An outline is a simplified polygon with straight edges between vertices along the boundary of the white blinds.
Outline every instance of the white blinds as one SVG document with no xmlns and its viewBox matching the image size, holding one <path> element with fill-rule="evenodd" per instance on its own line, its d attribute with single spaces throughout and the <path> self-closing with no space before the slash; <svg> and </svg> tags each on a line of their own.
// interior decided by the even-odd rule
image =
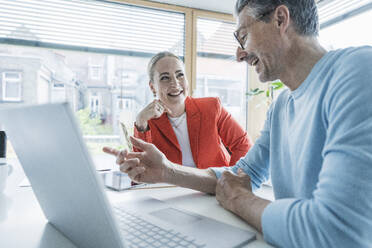
<svg viewBox="0 0 372 248">
<path fill-rule="evenodd" d="M 319 16 L 320 26 L 323 27 L 327 26 L 340 20 L 347 17 L 346 15 L 350 14 L 350 13 L 362 10 L 364 8 L 371 8 L 372 0 L 330 0 L 326 1 L 321 1 L 318 5 Z"/>
<path fill-rule="evenodd" d="M 0 42 L 5 42 L 12 40 L 28 41 L 37 45 L 48 44 L 56 44 L 79 47 L 130 51 L 131 52 L 154 53 L 165 50 L 171 50 L 180 56 L 184 56 L 185 19 L 183 13 L 172 12 L 117 3 L 105 1 L 87 0 L 0 0 Z"/>
<path fill-rule="evenodd" d="M 221 21 L 203 18 L 197 18 L 197 51 L 199 55 L 211 57 L 215 57 L 228 56 L 226 57 L 234 56 L 238 44 L 235 40 L 233 33 L 236 27 L 235 23 Z"/>
</svg>

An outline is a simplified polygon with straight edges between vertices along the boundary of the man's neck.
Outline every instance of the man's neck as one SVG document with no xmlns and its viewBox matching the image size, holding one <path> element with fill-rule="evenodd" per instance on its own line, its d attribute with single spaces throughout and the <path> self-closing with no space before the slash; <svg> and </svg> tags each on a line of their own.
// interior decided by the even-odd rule
<svg viewBox="0 0 372 248">
<path fill-rule="evenodd" d="M 280 78 L 286 86 L 290 88 L 292 91 L 298 88 L 305 80 L 317 62 L 324 56 L 327 51 L 321 46 L 316 38 L 310 38 L 298 37 L 291 45 L 288 49 L 287 57 L 285 59 L 286 68 Z"/>
</svg>

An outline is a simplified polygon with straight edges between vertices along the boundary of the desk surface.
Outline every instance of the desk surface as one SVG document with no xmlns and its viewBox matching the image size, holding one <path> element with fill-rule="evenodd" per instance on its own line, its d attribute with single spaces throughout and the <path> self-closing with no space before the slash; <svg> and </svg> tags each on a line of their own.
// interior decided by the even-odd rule
<svg viewBox="0 0 372 248">
<path fill-rule="evenodd" d="M 3 193 L 0 193 L 0 247 L 3 248 L 71 248 L 77 248 L 68 239 L 51 225 L 47 221 L 32 191 L 31 187 L 18 187 L 19 183 L 23 180 L 24 176 L 23 171 L 16 159 L 9 162 L 14 165 L 14 172 L 9 176 L 6 189 Z M 130 190 L 119 192 L 108 190 L 106 192 L 111 203 L 118 202 L 123 200 L 143 196 L 150 196 L 166 202 L 174 206 L 200 214 L 245 229 L 256 232 L 256 231 L 238 217 L 222 208 L 213 196 L 207 195 L 193 190 L 177 187 L 173 188 L 151 189 Z M 245 246 L 251 248 L 272 247 L 264 242 L 261 235 L 257 233 L 257 240 Z"/>
</svg>

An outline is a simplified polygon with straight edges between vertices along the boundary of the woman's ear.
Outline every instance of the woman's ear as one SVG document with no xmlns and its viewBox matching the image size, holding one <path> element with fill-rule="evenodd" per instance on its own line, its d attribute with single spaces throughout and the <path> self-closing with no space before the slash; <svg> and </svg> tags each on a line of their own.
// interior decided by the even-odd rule
<svg viewBox="0 0 372 248">
<path fill-rule="evenodd" d="M 154 87 L 154 85 L 152 81 L 149 81 L 149 86 L 151 90 L 153 93 L 154 97 L 156 97 L 156 91 Z"/>
</svg>

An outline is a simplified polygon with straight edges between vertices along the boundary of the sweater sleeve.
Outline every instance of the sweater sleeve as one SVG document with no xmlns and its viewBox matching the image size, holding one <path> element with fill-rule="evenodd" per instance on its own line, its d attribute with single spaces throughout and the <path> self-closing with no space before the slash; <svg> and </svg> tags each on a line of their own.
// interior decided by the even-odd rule
<svg viewBox="0 0 372 248">
<path fill-rule="evenodd" d="M 260 136 L 252 147 L 245 156 L 241 158 L 233 167 L 215 167 L 211 168 L 214 172 L 217 178 L 221 178 L 220 177 L 225 170 L 229 170 L 236 173 L 240 167 L 245 173 L 249 175 L 251 179 L 252 189 L 255 190 L 259 188 L 262 183 L 268 179 L 269 175 L 269 158 L 270 136 L 270 131 L 271 115 L 273 106 L 271 106 L 267 113 L 267 117 L 263 128 Z"/>
<path fill-rule="evenodd" d="M 228 148 L 231 153 L 230 163 L 229 164 L 230 166 L 235 165 L 238 160 L 242 157 L 246 155 L 248 151 L 252 146 L 253 144 L 247 133 L 243 130 L 239 124 L 231 115 L 231 114 L 226 111 L 221 104 L 219 98 L 217 98 L 217 105 L 219 116 L 217 123 L 218 132 L 224 145 Z"/>
<path fill-rule="evenodd" d="M 368 52 L 361 50 L 357 51 L 357 56 L 345 57 L 339 67 L 335 67 L 333 78 L 323 103 L 324 119 L 328 126 L 326 140 L 322 153 L 323 161 L 317 186 L 313 193 L 313 197 L 309 199 L 281 199 L 269 204 L 262 215 L 263 239 L 279 247 L 371 247 L 372 243 L 372 118 L 372 59 L 371 48 Z"/>
</svg>

